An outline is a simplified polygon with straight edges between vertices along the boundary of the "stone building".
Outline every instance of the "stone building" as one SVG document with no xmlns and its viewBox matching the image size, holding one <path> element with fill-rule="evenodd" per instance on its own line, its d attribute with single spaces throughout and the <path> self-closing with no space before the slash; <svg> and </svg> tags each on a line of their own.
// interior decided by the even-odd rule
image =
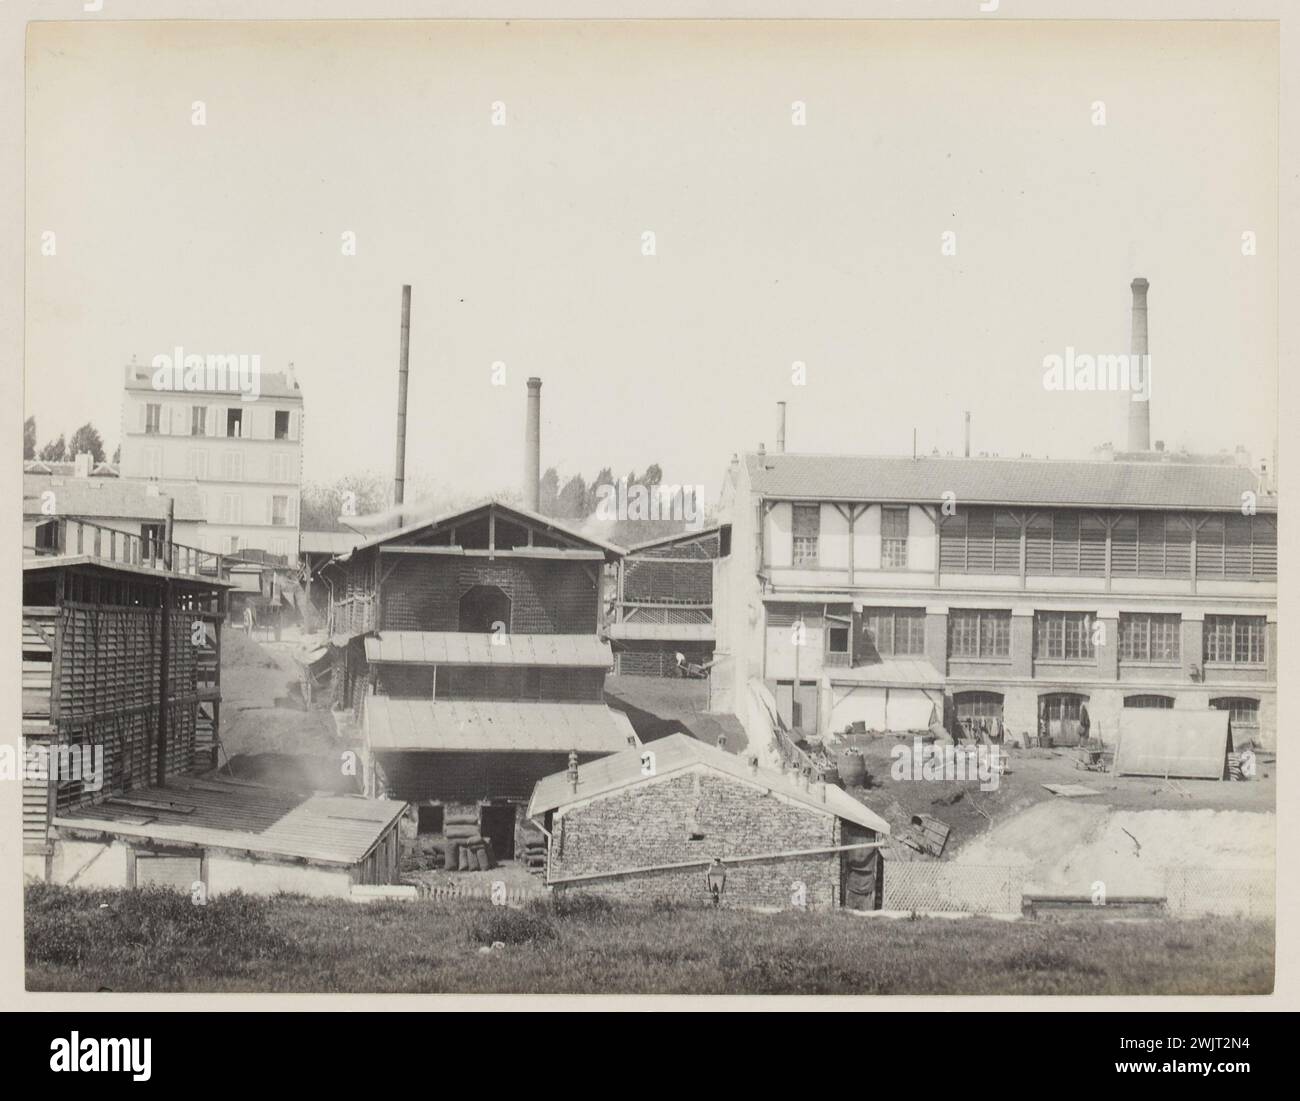
<svg viewBox="0 0 1300 1101">
<path fill-rule="evenodd" d="M 728 906 L 825 909 L 843 905 L 866 909 L 878 907 L 875 845 L 890 833 L 887 822 L 837 787 L 810 782 L 803 776 L 770 770 L 680 733 L 543 778 L 533 792 L 527 814 L 549 834 L 547 884 L 555 888 L 582 890 L 628 899 L 709 900 L 708 870 L 720 860 L 726 876 L 720 904 Z"/>
</svg>

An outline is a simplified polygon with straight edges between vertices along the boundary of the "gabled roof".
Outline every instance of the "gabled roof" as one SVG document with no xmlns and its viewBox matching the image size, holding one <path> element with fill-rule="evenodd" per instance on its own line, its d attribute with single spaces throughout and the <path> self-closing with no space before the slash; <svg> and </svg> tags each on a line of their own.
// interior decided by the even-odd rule
<svg viewBox="0 0 1300 1101">
<path fill-rule="evenodd" d="M 890 828 L 886 821 L 838 787 L 824 785 L 824 800 L 817 791 L 803 789 L 797 777 L 764 768 L 753 770 L 744 759 L 683 733 L 679 733 L 578 766 L 577 792 L 573 787 L 566 772 L 555 773 L 540 780 L 535 787 L 527 810 L 530 817 L 636 785 L 655 782 L 670 774 L 702 767 L 731 778 L 763 787 L 774 794 L 826 815 L 848 820 L 881 834 L 889 834 Z M 654 772 L 652 776 L 643 775 L 642 754 L 646 751 L 654 752 Z"/>
<path fill-rule="evenodd" d="M 493 498 L 488 498 L 451 513 L 441 515 L 372 537 L 358 544 L 352 553 L 373 547 L 400 541 L 409 542 L 413 536 L 426 531 L 430 532 L 461 522 L 477 513 L 493 508 L 500 514 L 556 532 L 570 540 L 606 552 L 607 556 L 622 557 L 627 553 L 624 548 L 584 533 L 566 523 Z"/>
<path fill-rule="evenodd" d="M 373 663 L 428 665 L 592 668 L 607 669 L 613 664 L 610 646 L 593 635 L 534 634 L 404 631 L 384 630 L 365 639 L 366 660 Z"/>
<path fill-rule="evenodd" d="M 1079 461 L 1028 459 L 974 459 L 924 456 L 920 457 L 793 454 L 789 453 L 748 454 L 745 461 L 754 493 L 767 498 L 912 503 L 939 503 L 951 492 L 959 506 L 970 505 L 1241 511 L 1243 492 L 1259 493 L 1258 479 L 1248 467 L 1165 462 Z M 1259 495 L 1257 505 L 1260 512 L 1276 511 L 1276 498 Z"/>
</svg>

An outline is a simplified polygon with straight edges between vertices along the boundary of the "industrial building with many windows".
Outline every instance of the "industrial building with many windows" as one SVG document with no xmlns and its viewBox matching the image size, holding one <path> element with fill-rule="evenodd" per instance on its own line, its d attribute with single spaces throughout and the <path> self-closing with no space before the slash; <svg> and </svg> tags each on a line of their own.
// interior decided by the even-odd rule
<svg viewBox="0 0 1300 1101">
<path fill-rule="evenodd" d="M 1233 462 L 1183 462 L 1155 451 L 1138 460 L 1074 461 L 804 455 L 761 451 L 732 462 L 720 516 L 731 532 L 731 555 L 718 563 L 715 605 L 718 695 L 738 709 L 745 684 L 765 682 L 787 727 L 810 735 L 853 729 L 903 731 L 979 718 L 1003 722 L 1007 730 L 1070 745 L 1087 736 L 1112 743 L 1124 708 L 1215 708 L 1230 711 L 1236 740 L 1275 746 L 1277 663 L 1277 499 L 1257 473 Z"/>
</svg>

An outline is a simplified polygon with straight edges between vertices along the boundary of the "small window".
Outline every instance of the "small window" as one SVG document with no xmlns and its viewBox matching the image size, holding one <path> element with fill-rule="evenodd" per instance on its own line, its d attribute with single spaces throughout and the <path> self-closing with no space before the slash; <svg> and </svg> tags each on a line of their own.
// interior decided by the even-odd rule
<svg viewBox="0 0 1300 1101">
<path fill-rule="evenodd" d="M 816 566 L 818 562 L 820 518 L 820 505 L 792 505 L 793 561 L 794 566 Z"/>
<path fill-rule="evenodd" d="M 887 507 L 882 509 L 882 567 L 886 569 L 903 569 L 907 567 L 908 555 L 908 527 L 909 511 L 906 507 L 900 508 Z"/>
<path fill-rule="evenodd" d="M 146 411 L 145 430 L 146 434 L 160 434 L 161 410 L 160 404 L 153 403 L 146 404 Z"/>
<path fill-rule="evenodd" d="M 289 431 L 290 413 L 287 411 L 276 411 L 275 415 L 274 438 L 278 440 L 285 440 L 289 439 Z"/>
<path fill-rule="evenodd" d="M 191 429 L 191 436 L 205 436 L 206 432 L 207 418 L 206 419 L 207 409 L 205 406 L 192 406 Z"/>
<path fill-rule="evenodd" d="M 243 425 L 242 418 L 242 410 L 238 408 L 228 408 L 227 413 L 226 436 L 230 438 L 241 438 L 244 434 L 242 430 Z"/>
<path fill-rule="evenodd" d="M 274 495 L 272 498 L 272 524 L 276 526 L 282 526 L 287 524 L 288 497 L 280 495 Z"/>
<path fill-rule="evenodd" d="M 836 654 L 847 654 L 849 650 L 849 637 L 850 629 L 846 626 L 829 626 L 827 634 L 828 641 L 827 646 L 828 652 Z"/>
<path fill-rule="evenodd" d="M 1169 696 L 1150 694 L 1142 694 L 1124 697 L 1123 706 L 1130 709 L 1172 709 L 1174 705 L 1174 698 Z"/>
</svg>

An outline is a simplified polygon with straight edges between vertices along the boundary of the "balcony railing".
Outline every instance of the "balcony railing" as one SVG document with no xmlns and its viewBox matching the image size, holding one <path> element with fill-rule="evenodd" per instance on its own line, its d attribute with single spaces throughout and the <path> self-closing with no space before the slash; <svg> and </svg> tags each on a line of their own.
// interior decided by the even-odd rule
<svg viewBox="0 0 1300 1101">
<path fill-rule="evenodd" d="M 111 563 L 175 574 L 224 580 L 228 578 L 228 570 L 221 554 L 147 535 L 135 535 L 74 517 L 58 517 L 36 525 L 34 545 L 24 549 L 36 556 L 89 556 Z"/>
</svg>

